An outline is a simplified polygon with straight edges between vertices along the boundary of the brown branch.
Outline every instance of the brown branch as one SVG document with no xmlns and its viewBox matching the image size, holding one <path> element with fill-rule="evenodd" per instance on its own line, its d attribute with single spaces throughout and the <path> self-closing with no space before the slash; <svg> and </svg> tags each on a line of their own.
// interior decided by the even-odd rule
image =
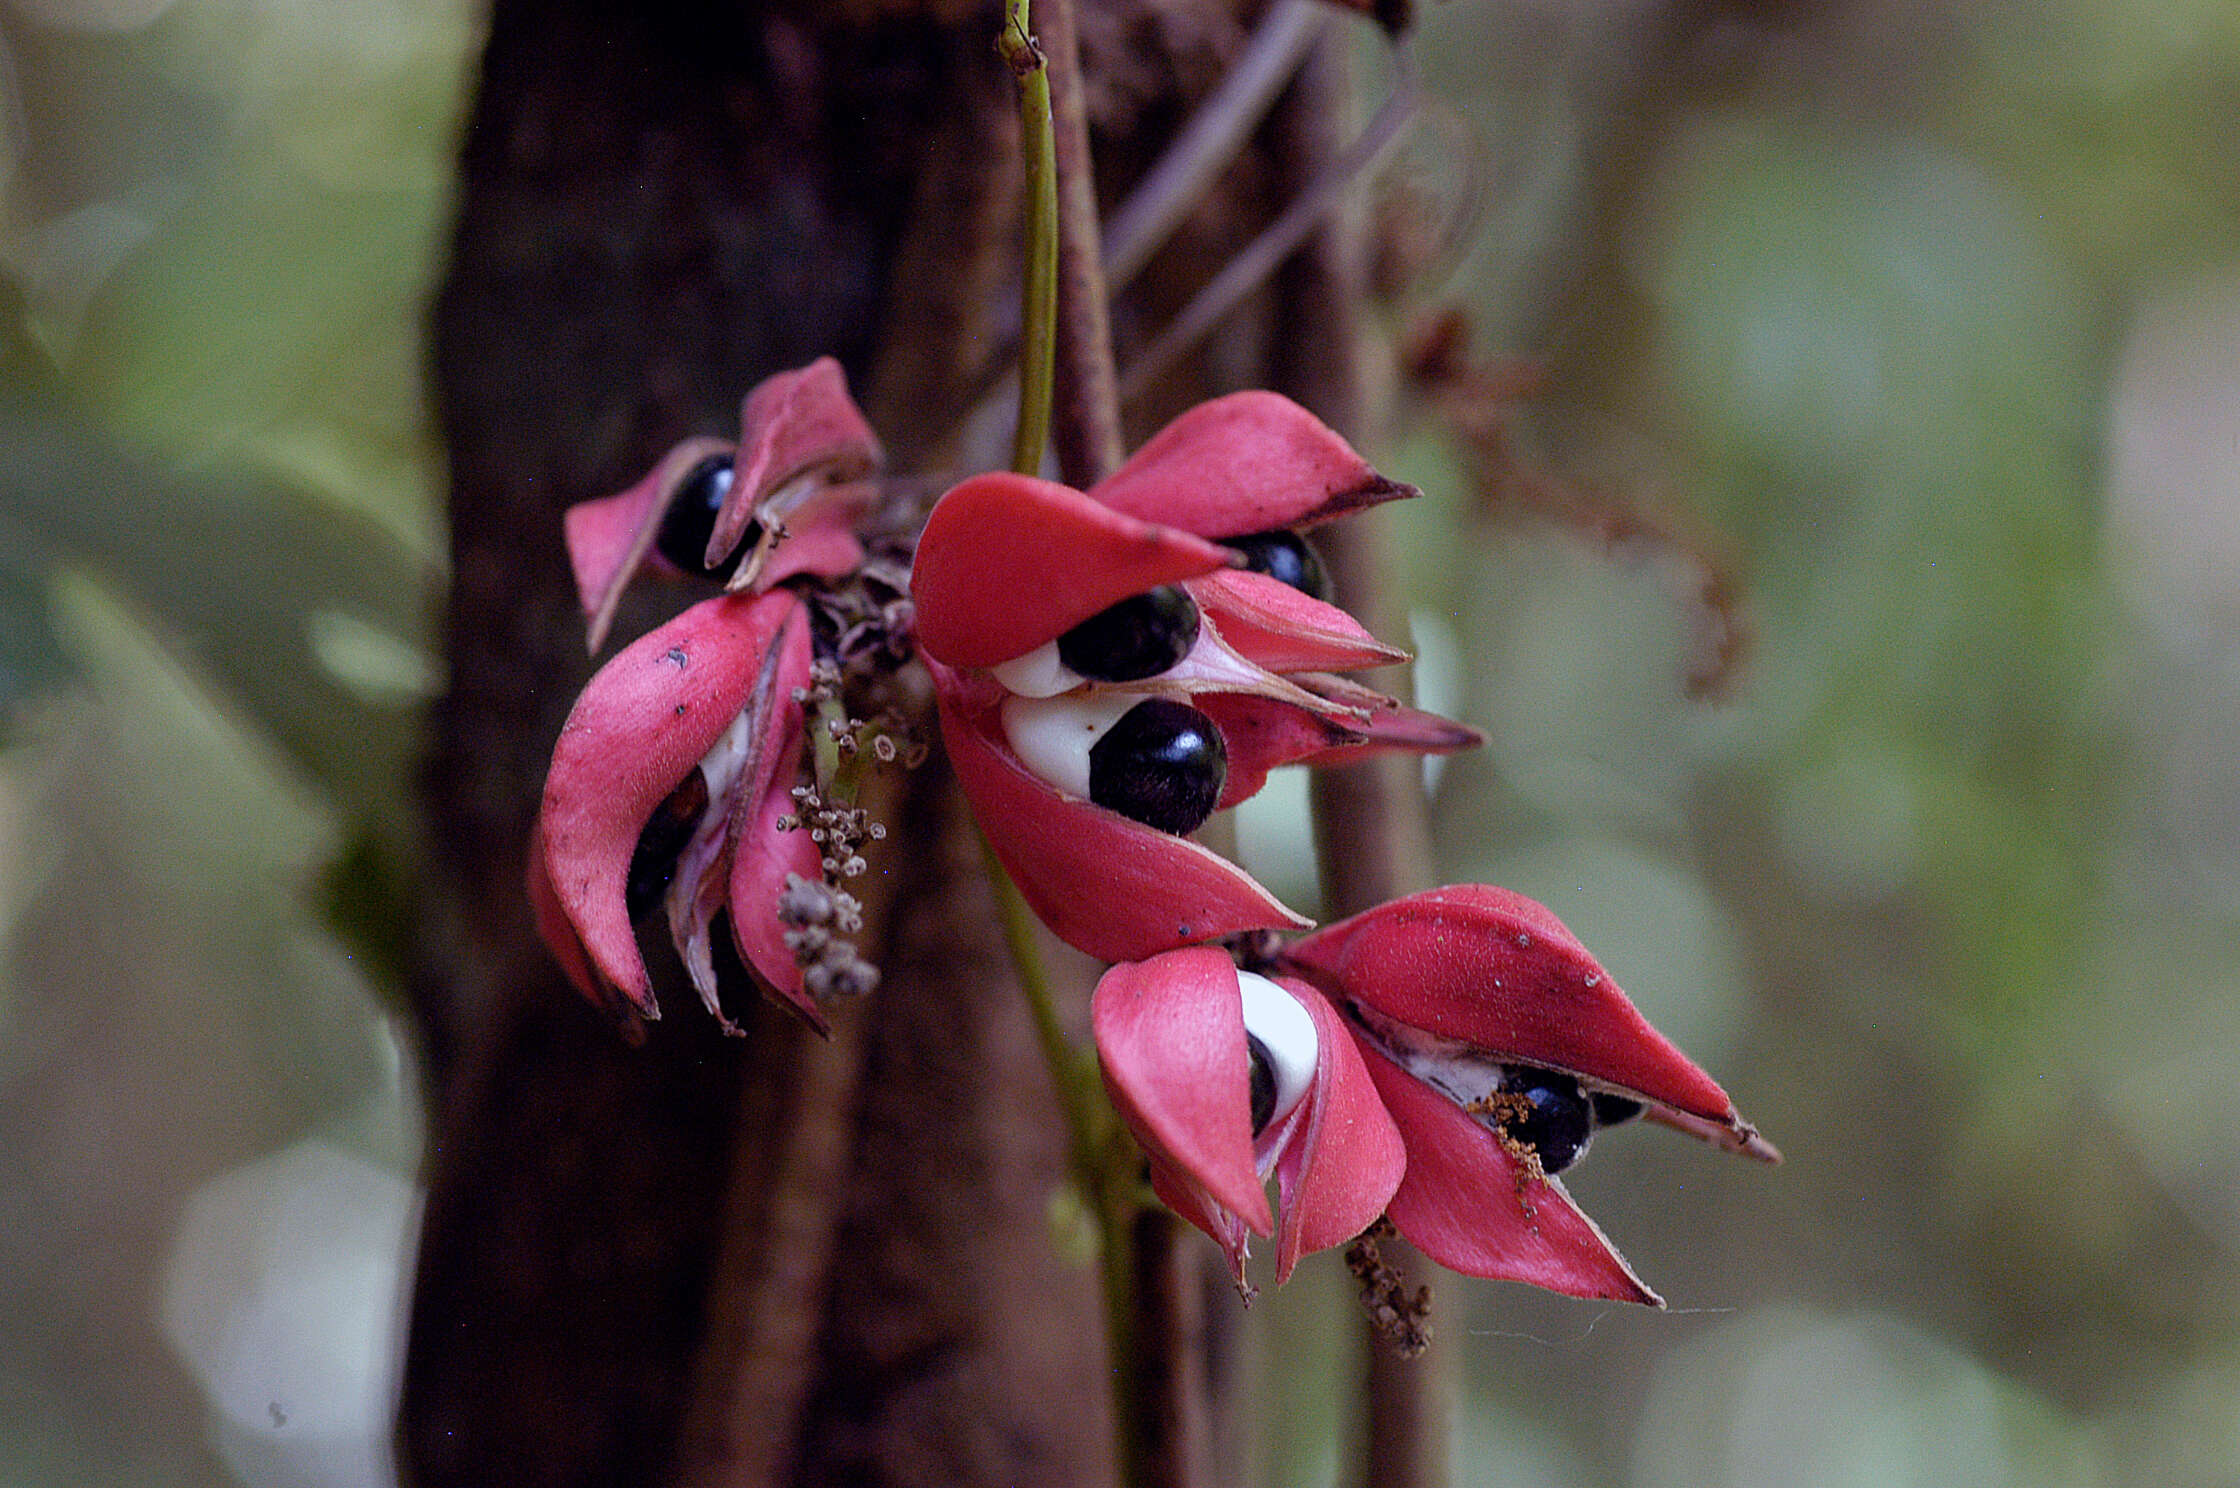
<svg viewBox="0 0 2240 1488">
<path fill-rule="evenodd" d="M 1312 49 L 1339 19 L 1322 0 L 1278 0 L 1262 19 L 1245 48 L 1165 152 L 1110 215 L 1104 235 L 1104 272 L 1114 290 L 1128 284 L 1194 209 L 1209 196 Z"/>
<path fill-rule="evenodd" d="M 1058 174 L 1058 306 L 1056 390 L 1052 437 L 1061 476 L 1076 486 L 1088 486 L 1120 465 L 1124 449 L 1102 258 L 1102 244 L 1073 0 L 1035 0 L 1036 29 L 1048 63 L 1054 143 Z"/>
<path fill-rule="evenodd" d="M 1314 175 L 1294 184 L 1290 203 L 1279 217 L 1233 257 L 1132 361 L 1119 393 L 1124 402 L 1141 396 L 1177 357 L 1192 347 L 1295 254 L 1340 207 L 1346 190 L 1369 174 L 1389 150 L 1402 139 L 1420 104 L 1421 90 L 1412 65 L 1403 54 L 1393 91 L 1352 144 L 1340 154 L 1326 152 Z"/>
<path fill-rule="evenodd" d="M 806 1401 L 819 1363 L 816 1340 L 853 1158 L 855 1100 L 866 1056 L 864 1021 L 873 1008 L 858 1003 L 831 1008 L 832 1036 L 822 1040 L 789 1019 L 764 1035 L 789 1045 L 788 1086 L 737 1122 L 720 1248 L 707 1298 L 707 1326 L 695 1365 L 692 1404 L 681 1431 L 676 1482 L 698 1488 L 773 1488 L 789 1480 Z M 856 883 L 871 946 L 882 945 L 898 882 L 891 872 L 868 873 Z M 898 769 L 877 774 L 863 804 L 877 821 L 895 819 L 909 782 Z M 881 860 L 891 847 L 872 849 Z"/>
<path fill-rule="evenodd" d="M 1333 919 L 1432 884 L 1433 870 L 1419 764 L 1396 757 L 1316 772 L 1311 789 L 1326 913 Z M 1367 422 L 1360 355 L 1364 270 L 1361 233 L 1350 216 L 1332 216 L 1278 281 L 1285 300 L 1287 373 L 1295 393 L 1342 432 L 1355 436 Z M 1364 1324 L 1366 1417 L 1361 1480 L 1386 1488 L 1439 1488 L 1446 1480 L 1447 1401 L 1451 1393 L 1452 1350 L 1435 1343 L 1418 1357 L 1403 1359 L 1372 1321 Z M 1404 609 L 1390 591 L 1384 529 L 1370 516 L 1325 528 L 1316 535 L 1338 602 L 1381 636 L 1404 635 Z M 1348 85 L 1341 52 L 1326 42 L 1301 75 L 1283 113 L 1290 166 L 1305 181 L 1328 180 L 1333 143 L 1327 121 L 1341 114 Z M 1413 1254 L 1395 1240 L 1388 1261 Z"/>
<path fill-rule="evenodd" d="M 1102 242 L 1073 0 L 1035 0 L 1036 27 L 1048 62 L 1058 183 L 1058 321 L 1052 441 L 1062 479 L 1088 487 L 1119 466 L 1125 451 L 1102 258 Z M 1133 1249 L 1132 1354 L 1142 1374 L 1119 1398 L 1136 1419 L 1115 1423 L 1122 1438 L 1131 1445 L 1137 1488 L 1186 1488 L 1201 1477 L 1196 1467 L 1204 1434 L 1204 1382 L 1194 1365 L 1198 1339 L 1197 1291 L 1185 1282 L 1177 1223 L 1161 1210 L 1140 1212 L 1125 1242 Z"/>
<path fill-rule="evenodd" d="M 829 1043 L 799 1029 L 777 1032 L 795 1048 L 794 1081 L 761 1120 L 741 1121 L 738 1129 L 755 1137 L 738 1142 L 724 1213 L 722 1248 L 707 1295 L 708 1322 L 695 1367 L 691 1409 L 681 1429 L 676 1482 L 713 1488 L 762 1488 L 784 1482 L 818 1359 L 814 1344 L 853 1136 L 850 1109 L 863 1055 L 856 1008 L 839 1011 Z"/>
<path fill-rule="evenodd" d="M 1130 1239 L 1134 1250 L 1136 1356 L 1141 1372 L 1135 1395 L 1141 1484 L 1179 1487 L 1204 1481 L 1203 1448 L 1206 1439 L 1207 1389 L 1202 1346 L 1204 1293 L 1196 1284 L 1196 1269 L 1184 1247 L 1181 1223 L 1164 1208 L 1146 1207 L 1138 1212 Z"/>
</svg>

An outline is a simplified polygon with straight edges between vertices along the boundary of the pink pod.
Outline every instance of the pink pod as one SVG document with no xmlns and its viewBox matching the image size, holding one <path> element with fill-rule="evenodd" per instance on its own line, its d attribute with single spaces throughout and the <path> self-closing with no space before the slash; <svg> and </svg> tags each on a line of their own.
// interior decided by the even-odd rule
<svg viewBox="0 0 2240 1488">
<path fill-rule="evenodd" d="M 1739 1131 L 1743 1125 L 1725 1091 L 1648 1023 L 1603 968 L 1549 910 L 1527 897 L 1490 885 L 1462 885 L 1406 896 L 1307 935 L 1286 946 L 1283 963 L 1393 1022 L 1506 1059 L 1559 1069 Z"/>
<path fill-rule="evenodd" d="M 1301 927 L 1311 922 L 1285 907 L 1241 869 L 1195 842 L 1141 824 L 1078 796 L 1066 794 L 1028 771 L 1005 746 L 995 714 L 1002 692 L 991 683 L 929 661 L 940 703 L 941 727 L 949 761 L 992 848 L 1036 913 L 1059 937 L 1089 955 L 1111 962 L 1129 961 L 1248 929 Z"/>
<path fill-rule="evenodd" d="M 590 650 L 600 649 L 628 583 L 645 567 L 672 574 L 678 571 L 654 549 L 665 519 L 691 473 L 712 456 L 732 458 L 732 479 L 714 516 L 703 558 L 711 569 L 740 554 L 726 587 L 764 589 L 802 573 L 834 579 L 849 573 L 864 559 L 852 525 L 877 495 L 865 479 L 879 468 L 882 456 L 876 437 L 850 398 L 839 363 L 828 357 L 765 379 L 745 396 L 738 443 L 697 435 L 674 446 L 645 477 L 616 495 L 574 504 L 565 515 L 565 539 L 588 627 Z"/>
<path fill-rule="evenodd" d="M 812 651 L 807 613 L 798 596 L 783 590 L 705 600 L 620 651 L 592 677 L 561 730 L 532 836 L 528 886 L 539 932 L 576 985 L 596 1002 L 620 998 L 646 1018 L 659 1016 L 628 903 L 636 849 L 651 817 L 697 769 L 708 797 L 686 828 L 665 895 L 673 937 L 688 975 L 711 1013 L 736 1032 L 721 1005 L 712 936 L 717 913 L 728 909 L 733 943 L 764 989 L 821 1030 L 824 1024 L 784 934 L 777 903 L 790 875 L 821 879 L 820 851 L 803 830 L 781 830 L 800 771 L 804 725 L 797 692 L 809 683 Z"/>
<path fill-rule="evenodd" d="M 1278 529 L 1310 527 L 1384 501 L 1420 494 L 1415 488 L 1380 476 L 1342 437 L 1297 403 L 1270 391 L 1248 390 L 1209 400 L 1179 415 L 1087 494 L 1113 510 L 1217 540 Z"/>
<path fill-rule="evenodd" d="M 1554 1177 L 1537 1176 L 1493 1134 L 1453 1103 L 1369 1047 L 1364 1050 L 1368 1071 L 1407 1147 L 1407 1170 L 1386 1211 L 1397 1229 L 1430 1259 L 1463 1275 L 1521 1282 L 1571 1296 L 1663 1305 Z"/>
<path fill-rule="evenodd" d="M 1070 487 L 1007 471 L 972 476 L 946 492 L 932 511 L 918 544 L 911 582 L 919 643 L 927 655 L 951 667 L 994 667 L 1024 655 L 1120 600 L 1152 588 L 1223 569 L 1232 560 L 1228 551 L 1186 532 L 1115 512 Z"/>
<path fill-rule="evenodd" d="M 1116 1108 L 1149 1157 L 1154 1187 L 1168 1204 L 1223 1246 L 1242 1285 L 1249 1233 L 1265 1237 L 1276 1229 L 1263 1186 L 1272 1175 L 1278 1187 L 1277 1280 L 1286 1280 L 1303 1254 L 1345 1243 L 1377 1219 L 1401 1180 L 1404 1153 L 1400 1136 L 1379 1100 L 1362 1057 L 1332 1007 L 1304 983 L 1260 979 L 1249 992 L 1226 953 L 1201 946 L 1108 970 L 1092 997 L 1091 1018 L 1103 1076 Z M 1254 1133 L 1247 1000 L 1291 999 L 1290 1026 L 1310 1029 L 1313 1046 L 1288 1104 L 1272 1111 L 1263 1130 Z"/>
</svg>

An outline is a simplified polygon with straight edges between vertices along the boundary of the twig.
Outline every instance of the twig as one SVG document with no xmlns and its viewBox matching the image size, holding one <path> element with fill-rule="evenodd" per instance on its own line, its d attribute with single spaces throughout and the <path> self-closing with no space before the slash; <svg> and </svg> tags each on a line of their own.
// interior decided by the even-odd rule
<svg viewBox="0 0 2240 1488">
<path fill-rule="evenodd" d="M 867 1051 L 861 1006 L 834 1009 L 832 1037 L 819 1039 L 760 999 L 752 1015 L 762 1038 L 794 1042 L 789 1078 L 770 1094 L 768 1120 L 740 1124 L 724 1202 L 723 1242 L 710 1287 L 690 1412 L 680 1430 L 674 1479 L 677 1484 L 751 1488 L 788 1482 L 817 1356 L 815 1341 L 853 1155 L 856 1096 Z M 865 912 L 872 923 L 886 925 L 898 879 L 880 872 L 864 882 Z M 906 787 L 900 771 L 879 773 L 869 783 L 871 810 L 891 816 Z"/>
<path fill-rule="evenodd" d="M 1119 387 L 1123 403 L 1135 399 L 1181 354 L 1192 346 L 1274 272 L 1320 226 L 1347 186 L 1372 168 L 1400 138 L 1420 103 L 1421 89 L 1408 53 L 1395 51 L 1398 71 L 1392 92 L 1351 146 L 1316 176 L 1279 217 L 1205 285 L 1127 369 Z"/>
<path fill-rule="evenodd" d="M 860 1017 L 850 1008 L 839 1016 L 829 1041 L 796 1029 L 776 1030 L 765 1013 L 754 1026 L 798 1045 L 792 1080 L 771 1120 L 757 1127 L 754 1142 L 741 1141 L 725 1199 L 724 1248 L 709 1291 L 707 1328 L 695 1367 L 694 1407 L 681 1428 L 675 1482 L 697 1488 L 773 1488 L 787 1481 L 817 1353 L 815 1342 L 851 1156 L 853 1102 L 865 1052 Z"/>
<path fill-rule="evenodd" d="M 1048 437 L 1053 393 L 1053 337 L 1058 297 L 1058 168 L 1053 146 L 1051 86 L 1046 58 L 1031 29 L 1029 0 L 1010 0 L 998 47 L 1019 83 L 1025 230 L 1020 361 L 1019 415 L 1014 438 L 1012 468 L 1022 473 L 1037 473 Z"/>
<path fill-rule="evenodd" d="M 1187 1310 L 1178 1272 L 1176 1226 L 1163 1214 L 1146 1210 L 1138 1197 L 1137 1156 L 1106 1112 L 1113 1139 L 1105 1144 L 1090 1196 L 1098 1216 L 1121 1481 L 1133 1488 L 1183 1488 L 1193 1478 L 1195 1382 L 1183 1356 L 1188 1343 Z M 1059 168 L 1057 251 L 1060 265 L 1057 340 L 1057 402 L 1052 433 L 1060 474 L 1076 486 L 1089 486 L 1119 465 L 1124 448 L 1102 260 L 1102 251 L 1073 0 L 1038 0 L 1051 83 L 1055 152 Z"/>
<path fill-rule="evenodd" d="M 1089 486 L 1119 465 L 1124 448 L 1112 350 L 1093 170 L 1073 0 L 1041 0 L 1037 8 L 1048 65 L 1052 105 L 1052 131 L 1057 174 L 1057 273 L 1056 380 L 1059 403 L 1052 432 L 1061 477 L 1076 486 Z"/>
<path fill-rule="evenodd" d="M 1199 1381 L 1186 1356 L 1197 1330 L 1191 1325 L 1193 1292 L 1182 1284 L 1177 1225 L 1166 1214 L 1146 1208 L 1138 1198 L 1137 1159 L 1132 1144 L 1116 1133 L 1094 1197 L 1100 1220 L 1122 1481 L 1134 1488 L 1182 1488 L 1194 1479 L 1200 1432 Z M 1057 243 L 1060 264 L 1057 344 L 1059 400 L 1052 433 L 1061 474 L 1072 485 L 1089 486 L 1119 466 L 1124 451 L 1120 404 L 1112 351 L 1100 229 L 1080 67 L 1074 0 L 1038 0 L 1051 83 L 1059 183 Z"/>
<path fill-rule="evenodd" d="M 1203 101 L 1184 128 L 1109 219 L 1104 234 L 1104 273 L 1114 290 L 1128 284 L 1226 170 L 1312 48 L 1338 18 L 1321 0 L 1279 0 L 1262 20 L 1217 88 Z"/>
<path fill-rule="evenodd" d="M 1040 34 L 1029 30 L 1029 0 L 1011 0 L 1003 48 L 1021 78 L 1023 157 L 1031 176 L 1023 315 L 1021 416 L 1013 469 L 1023 474 L 1037 471 L 1048 430 L 1065 479 L 1086 487 L 1118 465 L 1123 448 L 1072 0 L 1039 0 L 1032 13 Z M 1173 1270 L 1173 1226 L 1147 1214 L 1137 1197 L 1139 1159 L 1102 1095 L 1095 1073 L 1066 1035 L 1027 904 L 982 839 L 1005 933 L 1067 1127 L 1073 1176 L 1097 1223 L 1119 1479 L 1130 1488 L 1179 1488 L 1188 1481 L 1187 1405 L 1178 1399 L 1181 1308 L 1167 1282 Z M 1058 398 L 1036 412 L 1032 389 L 1054 384 Z M 1034 174 L 1046 160 L 1049 190 Z"/>
<path fill-rule="evenodd" d="M 1251 35 L 1233 70 L 1113 213 L 1102 234 L 1103 272 L 1106 299 L 1129 285 L 1178 224 L 1200 201 L 1229 166 L 1295 72 L 1307 48 L 1333 20 L 1322 0 L 1280 0 Z M 991 339 L 993 347 L 967 398 L 976 411 L 959 417 L 963 423 L 975 423 L 991 401 L 1010 396 L 1007 385 L 1019 353 L 1020 320 L 998 314 Z"/>
<path fill-rule="evenodd" d="M 1130 1309 L 1134 1344 L 1137 1482 L 1174 1488 L 1199 1481 L 1201 1446 L 1206 1433 L 1207 1384 L 1203 1353 L 1204 1299 L 1180 1221 L 1165 1208 L 1131 1201 L 1132 1219 L 1127 1236 L 1132 1250 Z M 1131 1147 L 1130 1187 L 1139 1186 Z"/>
</svg>

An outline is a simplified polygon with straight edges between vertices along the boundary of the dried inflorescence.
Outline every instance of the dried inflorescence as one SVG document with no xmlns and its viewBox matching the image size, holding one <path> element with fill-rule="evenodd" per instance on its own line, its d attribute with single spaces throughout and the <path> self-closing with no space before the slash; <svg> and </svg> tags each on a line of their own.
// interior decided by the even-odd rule
<svg viewBox="0 0 2240 1488">
<path fill-rule="evenodd" d="M 802 970 L 805 991 L 821 1001 L 833 997 L 862 997 L 877 989 L 879 970 L 861 957 L 852 939 L 863 930 L 862 906 L 853 896 L 826 883 L 789 875 L 777 904 L 776 915 L 787 928 L 784 939 Z"/>
<path fill-rule="evenodd" d="M 1432 1336 L 1431 1311 L 1432 1293 L 1428 1284 L 1409 1290 L 1404 1276 L 1383 1257 L 1378 1242 L 1397 1233 L 1388 1221 L 1380 1219 L 1350 1244 L 1345 1255 L 1346 1265 L 1357 1283 L 1360 1303 L 1373 1326 L 1401 1358 L 1416 1358 L 1428 1349 Z"/>
<path fill-rule="evenodd" d="M 1585 487 L 1535 466 L 1516 446 L 1512 418 L 1523 401 L 1542 391 L 1542 370 L 1526 363 L 1473 360 L 1469 353 L 1469 323 L 1460 311 L 1450 309 L 1423 316 L 1404 340 L 1400 360 L 1403 376 L 1434 413 L 1456 450 L 1476 505 L 1486 516 L 1535 516 L 1589 542 L 1614 559 L 1645 566 L 1676 594 L 1691 636 L 1685 684 L 1692 697 L 1718 698 L 1741 669 L 1751 645 L 1751 630 L 1740 599 L 1736 577 L 1714 550 L 1672 517 L 1612 493 Z"/>
</svg>

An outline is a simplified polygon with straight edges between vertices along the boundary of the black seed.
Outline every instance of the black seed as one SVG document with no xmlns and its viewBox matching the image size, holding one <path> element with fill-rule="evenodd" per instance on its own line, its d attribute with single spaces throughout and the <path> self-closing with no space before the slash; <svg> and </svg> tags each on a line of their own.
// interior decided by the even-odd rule
<svg viewBox="0 0 2240 1488">
<path fill-rule="evenodd" d="M 1120 718 L 1089 750 L 1090 800 L 1157 830 L 1179 835 L 1194 831 L 1212 814 L 1226 779 L 1226 746 L 1211 718 L 1189 705 L 1155 697 L 1139 703 Z"/>
<path fill-rule="evenodd" d="M 627 912 L 633 921 L 643 916 L 659 902 L 673 879 L 679 856 L 689 843 L 709 802 L 709 791 L 703 772 L 696 766 L 656 808 L 642 830 L 629 865 L 625 890 Z"/>
<path fill-rule="evenodd" d="M 760 534 L 756 524 L 750 523 L 736 551 L 712 567 L 705 563 L 705 553 L 719 511 L 735 480 L 732 457 L 714 454 L 693 467 L 680 484 L 658 531 L 655 547 L 662 556 L 688 574 L 727 580 Z"/>
<path fill-rule="evenodd" d="M 1577 1081 L 1564 1073 L 1528 1065 L 1507 1066 L 1499 1088 L 1503 1093 L 1524 1097 L 1531 1107 L 1530 1113 L 1501 1120 L 1500 1127 L 1509 1137 L 1534 1149 L 1544 1171 L 1552 1175 L 1570 1166 L 1584 1151 L 1592 1134 L 1592 1109 Z"/>
<path fill-rule="evenodd" d="M 1057 641 L 1059 660 L 1078 675 L 1094 681 L 1117 682 L 1141 680 L 1167 671 L 1187 654 L 1199 634 L 1200 618 L 1197 606 L 1186 591 L 1177 585 L 1163 585 L 1114 604 L 1062 634 Z"/>
<path fill-rule="evenodd" d="M 1642 1113 L 1644 1105 L 1641 1101 L 1614 1093 L 1596 1092 L 1590 1098 L 1595 1126 L 1600 1127 L 1618 1125 L 1634 1119 Z"/>
<path fill-rule="evenodd" d="M 1262 1134 L 1273 1119 L 1277 1093 L 1277 1084 L 1272 1057 L 1262 1040 L 1248 1033 L 1250 1108 L 1252 1134 L 1256 1137 Z"/>
<path fill-rule="evenodd" d="M 1285 529 L 1220 539 L 1222 545 L 1245 555 L 1247 568 L 1268 575 L 1314 598 L 1327 600 L 1329 591 L 1327 574 L 1314 548 L 1298 533 Z"/>
</svg>

